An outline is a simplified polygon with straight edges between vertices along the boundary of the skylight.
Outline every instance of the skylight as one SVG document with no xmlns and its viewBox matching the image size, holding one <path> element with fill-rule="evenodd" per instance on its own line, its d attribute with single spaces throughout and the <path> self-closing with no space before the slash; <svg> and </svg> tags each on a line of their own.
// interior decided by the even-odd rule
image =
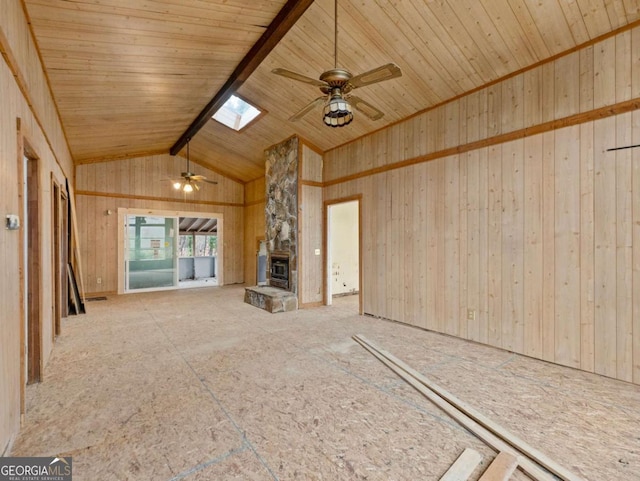
<svg viewBox="0 0 640 481">
<path fill-rule="evenodd" d="M 216 113 L 211 117 L 215 120 L 237 131 L 239 131 L 264 112 L 262 111 L 252 105 L 236 95 L 232 95 Z"/>
</svg>

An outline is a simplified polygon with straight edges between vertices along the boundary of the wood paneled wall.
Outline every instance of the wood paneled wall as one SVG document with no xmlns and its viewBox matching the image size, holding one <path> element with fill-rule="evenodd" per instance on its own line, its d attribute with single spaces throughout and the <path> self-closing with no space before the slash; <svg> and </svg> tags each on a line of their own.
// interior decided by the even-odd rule
<svg viewBox="0 0 640 481">
<path fill-rule="evenodd" d="M 40 269 L 41 297 L 40 301 L 41 323 L 41 356 L 45 365 L 52 349 L 54 326 L 53 310 L 52 241 L 52 202 L 51 185 L 52 179 L 63 185 L 65 176 L 72 176 L 72 163 L 57 114 L 20 2 L 16 0 L 3 1 L 0 19 L 0 105 L 0 203 L 3 207 L 2 218 L 7 214 L 20 214 L 22 202 L 22 187 L 18 162 L 22 157 L 19 146 L 19 139 L 25 142 L 38 159 L 40 192 L 39 190 Z M 20 250 L 22 242 L 22 231 L 11 231 L 1 228 L 0 233 L 0 263 L 3 273 L 0 279 L 0 361 L 0 454 L 7 454 L 11 443 L 20 426 L 22 381 L 20 364 L 21 348 Z M 20 221 L 23 226 L 25 221 L 23 216 Z"/>
<path fill-rule="evenodd" d="M 173 189 L 169 179 L 174 179 L 184 168 L 184 159 L 165 154 L 106 162 L 78 165 L 76 169 L 76 194 L 79 234 L 82 252 L 85 288 L 88 293 L 117 292 L 117 209 L 121 207 L 224 214 L 224 252 L 223 277 L 225 285 L 244 282 L 244 186 L 198 166 L 192 169 L 208 178 L 218 180 L 218 185 L 202 184 L 200 191 L 187 195 Z"/>
<path fill-rule="evenodd" d="M 321 304 L 323 298 L 323 260 L 322 243 L 323 207 L 322 176 L 323 162 L 322 155 L 301 140 L 300 145 L 299 178 L 298 233 L 300 241 L 299 248 L 299 305 L 302 307 Z"/>
<path fill-rule="evenodd" d="M 245 261 L 245 268 L 244 275 L 245 283 L 249 286 L 253 286 L 257 284 L 257 259 L 258 241 L 265 238 L 265 178 L 263 177 L 245 184 L 245 239 L 244 243 Z"/>
<path fill-rule="evenodd" d="M 396 165 L 409 164 L 440 157 L 464 147 L 476 148 L 494 143 L 501 135 L 505 139 L 523 137 L 533 130 L 546 128 L 551 122 L 555 127 L 586 120 L 594 110 L 640 98 L 640 26 L 603 41 L 541 65 L 403 121 L 325 153 L 324 181 L 330 183 L 369 175 Z"/>
<path fill-rule="evenodd" d="M 631 382 L 640 382 L 640 149 L 606 150 L 640 143 L 640 109 L 610 116 L 624 102 L 640 97 L 640 29 L 636 28 L 420 115 L 328 153 L 325 157 L 325 200 L 363 194 L 363 255 L 365 312 Z M 545 123 L 577 114 L 566 125 Z M 503 134 L 530 128 L 512 139 Z"/>
</svg>

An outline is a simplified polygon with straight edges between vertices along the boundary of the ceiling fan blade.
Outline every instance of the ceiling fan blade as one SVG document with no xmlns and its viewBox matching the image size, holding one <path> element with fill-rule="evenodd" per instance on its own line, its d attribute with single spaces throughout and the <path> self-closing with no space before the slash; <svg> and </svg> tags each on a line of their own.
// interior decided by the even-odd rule
<svg viewBox="0 0 640 481">
<path fill-rule="evenodd" d="M 202 175 L 198 175 L 192 174 L 187 176 L 190 180 L 197 181 L 201 181 L 207 179 Z"/>
<path fill-rule="evenodd" d="M 393 63 L 389 63 L 361 74 L 357 75 L 348 81 L 352 88 L 357 88 L 388 80 L 399 77 L 402 75 L 401 69 Z"/>
<path fill-rule="evenodd" d="M 311 102 L 287 120 L 294 122 L 298 120 L 312 110 L 318 105 L 323 104 L 326 99 L 325 95 L 317 98 Z"/>
<path fill-rule="evenodd" d="M 365 101 L 359 97 L 351 95 L 348 100 L 353 106 L 365 115 L 372 120 L 377 120 L 383 117 L 384 113 L 369 103 Z"/>
<path fill-rule="evenodd" d="M 209 180 L 205 178 L 204 178 L 201 180 L 210 184 L 217 185 L 218 183 L 217 181 Z"/>
<path fill-rule="evenodd" d="M 316 86 L 321 87 L 327 86 L 326 82 L 311 78 L 301 74 L 288 70 L 280 68 L 276 68 L 272 70 L 272 73 L 302 82 Z"/>
</svg>

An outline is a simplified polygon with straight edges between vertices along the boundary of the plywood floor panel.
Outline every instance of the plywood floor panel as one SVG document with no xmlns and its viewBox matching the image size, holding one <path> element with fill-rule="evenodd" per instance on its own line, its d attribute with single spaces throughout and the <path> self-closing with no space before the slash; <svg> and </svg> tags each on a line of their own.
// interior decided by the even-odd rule
<svg viewBox="0 0 640 481">
<path fill-rule="evenodd" d="M 637 435 L 640 430 L 640 387 L 388 321 L 357 315 L 358 296 L 336 298 L 332 306 L 273 315 L 243 303 L 243 287 L 233 286 L 119 296 L 88 304 L 88 314 L 67 318 L 41 385 L 29 386 L 27 420 L 11 455 L 73 455 L 75 480 L 149 479 L 338 480 L 439 479 L 466 446 L 481 452 L 485 459 L 470 480 L 476 481 L 496 453 L 456 423 L 352 341 L 352 334 L 362 334 L 587 479 L 633 481 L 640 469 Z M 525 481 L 527 477 L 517 471 L 512 480 Z"/>
</svg>

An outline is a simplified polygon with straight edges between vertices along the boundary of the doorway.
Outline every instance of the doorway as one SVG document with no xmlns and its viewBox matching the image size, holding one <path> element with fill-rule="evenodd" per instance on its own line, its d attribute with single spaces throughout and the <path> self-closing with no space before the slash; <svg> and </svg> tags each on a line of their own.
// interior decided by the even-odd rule
<svg viewBox="0 0 640 481">
<path fill-rule="evenodd" d="M 340 298 L 350 298 L 340 300 L 341 305 L 350 305 L 356 295 L 358 314 L 363 312 L 362 292 L 361 231 L 361 196 L 351 198 L 325 202 L 327 255 L 325 269 L 325 304 L 331 305 Z"/>
<path fill-rule="evenodd" d="M 42 375 L 42 342 L 41 309 L 40 274 L 40 201 L 39 162 L 35 155 L 30 154 L 30 151 L 25 144 L 24 151 L 24 207 L 26 224 L 24 228 L 24 267 L 25 277 L 24 281 L 26 325 L 27 379 L 28 384 L 40 382 Z"/>
<path fill-rule="evenodd" d="M 223 220 L 222 214 L 164 211 L 154 211 L 120 208 L 118 212 L 118 258 L 118 294 L 184 288 L 223 285 L 223 240 L 222 236 Z"/>
</svg>

